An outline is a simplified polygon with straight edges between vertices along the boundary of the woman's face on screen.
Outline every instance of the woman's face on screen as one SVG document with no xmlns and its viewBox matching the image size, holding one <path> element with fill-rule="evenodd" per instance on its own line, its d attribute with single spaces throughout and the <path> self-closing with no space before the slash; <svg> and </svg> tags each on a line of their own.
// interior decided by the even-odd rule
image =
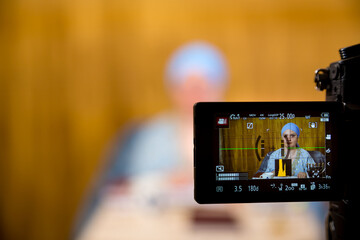
<svg viewBox="0 0 360 240">
<path fill-rule="evenodd" d="M 285 147 L 292 148 L 293 148 L 297 147 L 298 139 L 298 138 L 297 134 L 293 131 L 289 129 L 287 130 L 285 130 L 282 137 L 283 138 Z"/>
</svg>

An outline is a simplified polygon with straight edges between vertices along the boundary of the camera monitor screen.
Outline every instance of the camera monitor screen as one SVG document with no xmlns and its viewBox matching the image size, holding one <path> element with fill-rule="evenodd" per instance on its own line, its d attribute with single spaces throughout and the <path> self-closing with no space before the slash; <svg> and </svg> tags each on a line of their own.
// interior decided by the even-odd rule
<svg viewBox="0 0 360 240">
<path fill-rule="evenodd" d="M 340 103 L 330 102 L 286 102 L 258 103 L 199 103 L 194 106 L 194 146 L 195 200 L 200 203 L 225 203 L 250 202 L 335 200 L 340 198 L 341 179 L 339 175 L 338 166 L 339 142 L 338 144 L 341 112 L 342 107 Z"/>
</svg>

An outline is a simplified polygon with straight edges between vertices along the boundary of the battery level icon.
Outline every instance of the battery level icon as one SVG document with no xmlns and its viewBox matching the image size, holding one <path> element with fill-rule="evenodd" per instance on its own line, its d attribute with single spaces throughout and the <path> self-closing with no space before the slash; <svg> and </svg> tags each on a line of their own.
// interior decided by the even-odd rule
<svg viewBox="0 0 360 240">
<path fill-rule="evenodd" d="M 325 118 L 329 118 L 329 112 L 322 112 L 321 115 L 321 117 Z"/>
</svg>

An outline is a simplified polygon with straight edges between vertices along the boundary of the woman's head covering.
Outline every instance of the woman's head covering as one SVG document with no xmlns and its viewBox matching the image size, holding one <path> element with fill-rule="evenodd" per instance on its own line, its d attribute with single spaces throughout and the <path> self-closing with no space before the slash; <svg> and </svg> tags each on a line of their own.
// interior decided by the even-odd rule
<svg viewBox="0 0 360 240">
<path fill-rule="evenodd" d="M 284 125 L 281 131 L 281 136 L 283 136 L 284 131 L 288 130 L 289 129 L 293 131 L 297 134 L 298 138 L 300 135 L 300 130 L 298 126 L 296 124 L 292 123 L 286 123 L 288 124 Z"/>
<path fill-rule="evenodd" d="M 205 42 L 193 42 L 179 48 L 172 56 L 169 61 L 166 69 L 166 73 L 165 79 L 167 83 L 178 84 L 182 84 L 186 77 L 194 72 L 198 72 L 204 75 L 205 80 L 209 81 L 209 83 L 217 85 L 223 85 L 227 82 L 228 74 L 225 58 L 219 50 L 210 44 Z"/>
<path fill-rule="evenodd" d="M 281 136 L 283 136 L 283 134 L 286 130 L 290 130 L 294 131 L 297 135 L 299 138 L 300 134 L 300 130 L 298 126 L 296 124 L 292 123 L 288 123 L 284 125 L 281 131 Z M 298 143 L 295 144 L 297 145 L 295 146 L 300 147 Z"/>
</svg>

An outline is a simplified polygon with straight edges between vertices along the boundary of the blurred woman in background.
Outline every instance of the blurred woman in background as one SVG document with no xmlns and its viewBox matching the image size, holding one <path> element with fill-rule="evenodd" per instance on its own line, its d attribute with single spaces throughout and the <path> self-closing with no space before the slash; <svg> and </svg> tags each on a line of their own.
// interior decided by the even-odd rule
<svg viewBox="0 0 360 240">
<path fill-rule="evenodd" d="M 219 101 L 223 99 L 228 79 L 228 71 L 225 59 L 220 51 L 212 45 L 206 42 L 197 41 L 185 45 L 176 50 L 168 62 L 165 73 L 165 88 L 173 104 L 173 109 L 158 115 L 141 124 L 132 124 L 121 137 L 121 143 L 116 144 L 112 154 L 106 166 L 79 217 L 75 231 L 76 237 L 84 230 L 95 211 L 104 198 L 111 196 L 117 196 L 117 202 L 122 202 L 129 208 L 153 209 L 184 205 L 188 206 L 195 204 L 193 197 L 193 117 L 193 104 L 202 101 Z"/>
</svg>

